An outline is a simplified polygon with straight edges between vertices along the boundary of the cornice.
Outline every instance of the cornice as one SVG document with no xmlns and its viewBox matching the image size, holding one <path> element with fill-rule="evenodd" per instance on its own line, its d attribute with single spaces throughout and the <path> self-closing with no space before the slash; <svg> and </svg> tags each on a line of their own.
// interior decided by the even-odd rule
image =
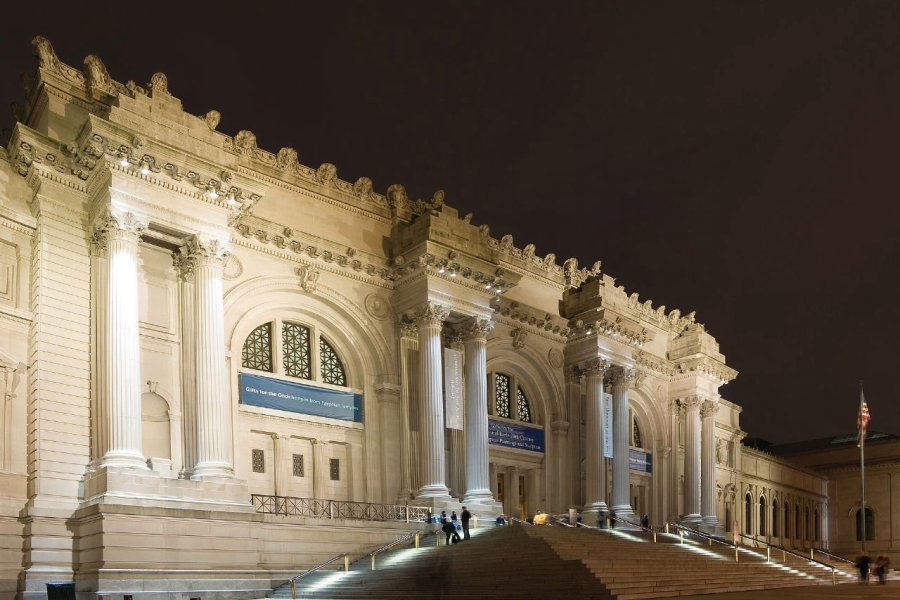
<svg viewBox="0 0 900 600">
<path fill-rule="evenodd" d="M 0 206 L 0 226 L 10 230 L 28 235 L 32 235 L 37 226 L 37 220 L 30 215 L 25 215 L 13 211 L 5 207 Z"/>
<path fill-rule="evenodd" d="M 672 382 L 691 378 L 699 375 L 703 375 L 717 379 L 722 384 L 728 383 L 737 377 L 738 373 L 736 370 L 724 364 L 719 361 L 705 355 L 696 357 L 678 362 L 676 366 L 677 370 L 675 374 L 671 377 Z"/>
<path fill-rule="evenodd" d="M 12 322 L 19 325 L 30 326 L 33 320 L 33 315 L 30 311 L 4 306 L 0 306 L 0 319 Z"/>
<path fill-rule="evenodd" d="M 495 311 L 495 319 L 515 327 L 527 327 L 529 331 L 555 341 L 565 341 L 569 331 L 566 320 L 561 317 L 537 309 L 506 298 L 498 297 L 493 300 L 491 304 Z"/>
</svg>

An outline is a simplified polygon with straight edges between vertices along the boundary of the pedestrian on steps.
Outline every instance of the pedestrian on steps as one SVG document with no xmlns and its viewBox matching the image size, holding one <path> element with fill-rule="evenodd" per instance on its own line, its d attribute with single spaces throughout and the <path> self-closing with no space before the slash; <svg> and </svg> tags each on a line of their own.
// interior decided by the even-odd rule
<svg viewBox="0 0 900 600">
<path fill-rule="evenodd" d="M 463 540 L 470 540 L 469 522 L 471 518 L 471 513 L 467 510 L 466 506 L 462 506 L 461 520 L 463 532 Z"/>
<path fill-rule="evenodd" d="M 455 525 L 448 519 L 445 519 L 442 527 L 442 531 L 446 534 L 446 545 L 457 542 L 461 539 L 456 531 Z"/>
</svg>

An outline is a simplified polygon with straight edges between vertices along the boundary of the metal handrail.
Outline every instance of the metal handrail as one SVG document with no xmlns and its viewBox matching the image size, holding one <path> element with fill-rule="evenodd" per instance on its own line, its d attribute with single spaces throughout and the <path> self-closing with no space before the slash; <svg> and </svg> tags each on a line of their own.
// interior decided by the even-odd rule
<svg viewBox="0 0 900 600">
<path fill-rule="evenodd" d="M 679 523 L 674 523 L 673 525 L 676 530 L 678 530 L 681 537 L 681 543 L 684 544 L 684 532 L 686 532 L 708 540 L 711 546 L 713 542 L 721 544 L 734 550 L 735 562 L 739 562 L 739 551 L 737 543 L 730 543 L 714 536 L 706 533 L 683 525 Z"/>
<path fill-rule="evenodd" d="M 349 553 L 342 553 L 323 562 L 293 577 L 289 580 L 291 591 L 291 599 L 296 598 L 296 585 L 299 580 L 341 559 L 344 559 L 344 570 L 349 572 Z"/>
<path fill-rule="evenodd" d="M 775 548 L 773 549 L 780 550 L 783 554 L 788 554 L 804 560 L 814 562 L 833 569 L 834 567 L 823 562 L 796 552 L 778 545 L 770 543 L 764 540 L 760 540 L 752 536 L 741 533 L 740 532 L 739 537 L 752 540 L 757 544 L 762 544 L 766 546 L 770 549 Z"/>
<path fill-rule="evenodd" d="M 426 506 L 415 506 L 407 504 L 384 504 L 322 499 L 293 497 L 258 494 L 251 494 L 251 503 L 256 513 L 279 514 L 286 516 L 303 516 L 328 519 L 343 518 L 376 521 L 420 522 L 426 518 L 430 509 Z"/>
<path fill-rule="evenodd" d="M 845 558 L 831 553 L 827 551 L 817 548 L 812 548 L 810 552 L 817 552 L 825 555 L 831 558 L 853 565 L 855 564 L 854 561 Z"/>
<path fill-rule="evenodd" d="M 409 540 L 413 538 L 417 538 L 417 543 L 416 547 L 418 547 L 418 539 L 422 532 L 420 531 L 416 531 L 404 535 L 397 539 L 384 545 L 369 553 L 370 556 L 373 556 L 391 548 L 399 544 Z"/>
</svg>

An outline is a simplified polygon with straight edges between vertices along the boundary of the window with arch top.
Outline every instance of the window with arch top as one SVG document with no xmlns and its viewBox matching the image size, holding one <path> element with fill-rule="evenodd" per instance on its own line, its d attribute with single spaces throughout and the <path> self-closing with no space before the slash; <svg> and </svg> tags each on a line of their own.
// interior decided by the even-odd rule
<svg viewBox="0 0 900 600">
<path fill-rule="evenodd" d="M 276 319 L 258 326 L 252 330 L 245 340 L 242 349 L 242 368 L 248 369 L 337 386 L 348 387 L 348 378 L 346 368 L 337 351 L 325 336 L 316 332 L 315 327 L 291 320 Z M 318 344 L 313 343 L 317 337 Z"/>
<path fill-rule="evenodd" d="M 526 392 L 519 386 L 514 377 L 498 372 L 492 374 L 493 382 L 492 388 L 494 397 L 493 408 L 493 414 L 499 417 L 516 420 L 528 423 L 533 423 L 532 413 Z M 515 393 L 515 398 L 513 401 L 513 393 Z"/>
</svg>

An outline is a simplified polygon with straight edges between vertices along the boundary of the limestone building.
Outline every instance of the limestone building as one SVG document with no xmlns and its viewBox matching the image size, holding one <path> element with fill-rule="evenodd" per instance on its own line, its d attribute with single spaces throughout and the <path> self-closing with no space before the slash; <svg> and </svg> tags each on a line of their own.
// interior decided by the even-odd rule
<svg viewBox="0 0 900 600">
<path fill-rule="evenodd" d="M 442 191 L 427 200 L 411 199 L 398 183 L 376 192 L 370 179 L 341 180 L 334 165 L 305 166 L 291 147 L 269 153 L 247 129 L 232 137 L 218 131 L 219 113 L 187 114 L 160 72 L 145 85 L 115 81 L 95 55 L 77 69 L 60 61 L 46 38 L 33 41 L 40 67 L 24 81 L 27 100 L 0 160 L 0 422 L 2 581 L 4 596 L 41 597 L 47 581 L 76 581 L 80 592 L 107 594 L 194 589 L 243 590 L 248 598 L 299 569 L 344 551 L 357 552 L 395 538 L 412 526 L 398 520 L 360 521 L 370 511 L 421 518 L 423 509 L 457 509 L 464 502 L 482 516 L 585 509 L 588 519 L 609 508 L 624 516 L 648 514 L 654 524 L 677 520 L 721 534 L 733 528 L 795 547 L 827 546 L 828 489 L 822 474 L 741 446 L 740 407 L 720 397 L 720 388 L 738 375 L 694 313 L 654 305 L 601 270 L 518 245 L 446 204 Z"/>
</svg>

